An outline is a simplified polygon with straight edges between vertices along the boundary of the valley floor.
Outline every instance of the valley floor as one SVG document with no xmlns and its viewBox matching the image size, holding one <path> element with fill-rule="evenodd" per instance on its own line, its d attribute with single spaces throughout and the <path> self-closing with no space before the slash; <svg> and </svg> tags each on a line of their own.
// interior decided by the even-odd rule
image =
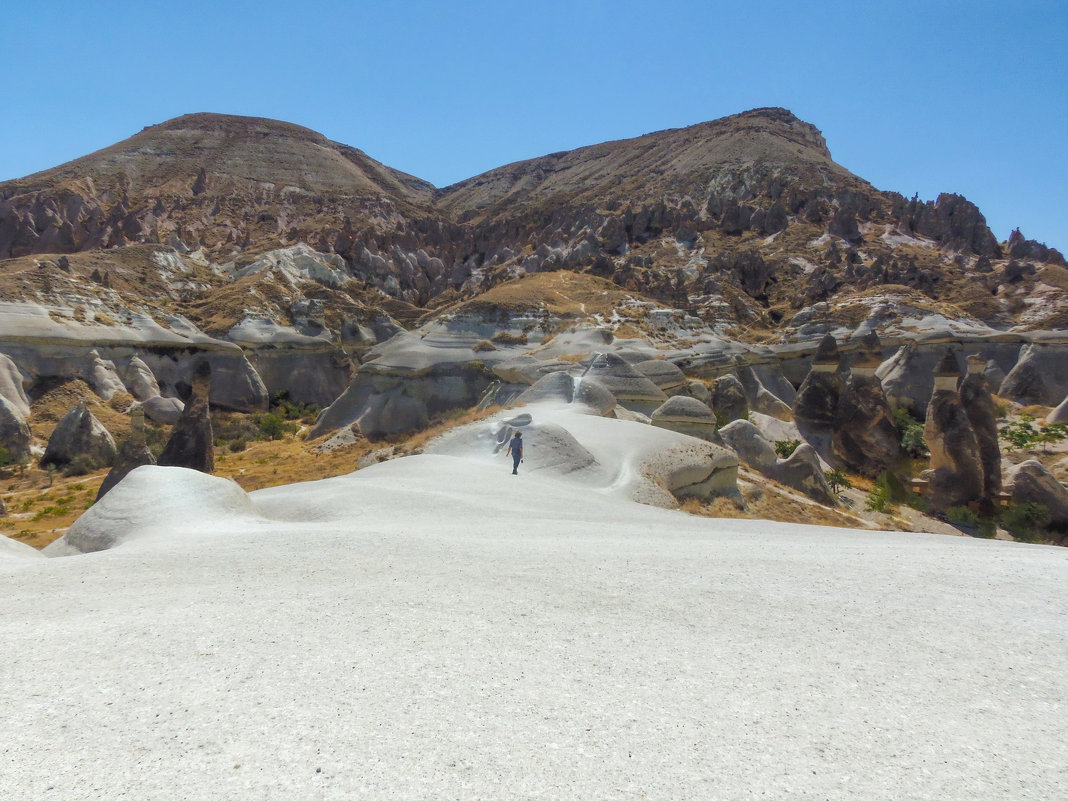
<svg viewBox="0 0 1068 801">
<path fill-rule="evenodd" d="M 504 460 L 425 455 L 388 461 L 347 476 L 251 492 L 251 504 L 204 499 L 200 481 L 219 481 L 173 468 L 141 468 L 158 486 L 111 516 L 132 535 L 118 547 L 93 554 L 47 559 L 30 552 L 0 560 L 0 731 L 0 785 L 10 797 L 29 799 L 653 798 L 1050 799 L 1064 794 L 1068 731 L 1061 686 L 1068 658 L 1067 549 L 965 538 L 701 518 L 633 503 L 607 491 L 537 472 L 511 476 Z"/>
</svg>

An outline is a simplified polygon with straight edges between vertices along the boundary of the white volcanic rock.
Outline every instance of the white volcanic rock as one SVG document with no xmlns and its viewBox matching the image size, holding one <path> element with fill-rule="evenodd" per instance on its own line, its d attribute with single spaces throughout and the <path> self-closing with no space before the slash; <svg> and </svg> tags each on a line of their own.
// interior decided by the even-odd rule
<svg viewBox="0 0 1068 801">
<path fill-rule="evenodd" d="M 776 464 L 778 457 L 773 446 L 755 425 L 746 420 L 736 420 L 718 430 L 719 436 L 727 446 L 736 452 L 741 460 L 758 471 L 764 472 L 770 469 Z"/>
<path fill-rule="evenodd" d="M 1068 396 L 1063 401 L 1048 414 L 1045 419 L 1047 423 L 1068 423 Z"/>
<path fill-rule="evenodd" d="M 672 362 L 665 359 L 647 359 L 633 365 L 635 370 L 651 380 L 656 386 L 669 395 L 675 394 L 679 391 L 685 391 L 687 382 L 686 374 Z"/>
<path fill-rule="evenodd" d="M 1010 470 L 1007 477 L 1007 482 L 1012 488 L 1012 495 L 1015 503 L 1031 502 L 1047 507 L 1051 516 L 1051 526 L 1062 529 L 1068 526 L 1068 488 L 1059 482 L 1041 462 L 1032 459 L 1024 461 Z"/>
<path fill-rule="evenodd" d="M 343 258 L 335 254 L 320 253 L 305 244 L 301 243 L 291 247 L 268 252 L 255 262 L 235 273 L 240 277 L 267 271 L 276 271 L 285 277 L 291 285 L 295 286 L 299 281 L 313 281 L 332 286 L 339 286 L 349 279 L 348 268 Z"/>
<path fill-rule="evenodd" d="M 704 403 L 688 396 L 675 396 L 670 398 L 653 412 L 650 424 L 706 440 L 712 441 L 716 431 L 717 420 L 714 412 Z"/>
<path fill-rule="evenodd" d="M 639 453 L 672 432 L 572 413 L 566 427 L 603 469 L 512 476 L 505 456 L 411 456 L 327 480 L 256 491 L 249 512 L 239 496 L 203 501 L 201 475 L 160 472 L 161 481 L 136 487 L 113 514 L 128 537 L 123 547 L 66 559 L 0 560 L 0 641 L 9 659 L 0 660 L 5 793 L 14 798 L 434 798 L 742 798 L 752 795 L 892 801 L 903 799 L 1059 798 L 1068 756 L 1062 680 L 1068 656 L 1062 600 L 1068 566 L 1060 549 L 966 538 L 696 517 L 628 502 Z"/>
<path fill-rule="evenodd" d="M 23 381 L 21 373 L 13 361 L 4 354 L 0 353 L 0 395 L 8 400 L 24 417 L 30 414 L 30 403 L 23 386 Z"/>
<path fill-rule="evenodd" d="M 56 552 L 69 553 L 71 549 L 83 553 L 105 550 L 138 539 L 160 538 L 171 539 L 204 537 L 204 531 L 233 519 L 252 529 L 260 517 L 248 496 L 235 481 L 207 475 L 198 471 L 176 467 L 142 466 L 130 472 L 97 503 L 77 519 L 61 540 Z"/>
<path fill-rule="evenodd" d="M 178 398 L 157 396 L 147 399 L 139 405 L 144 409 L 146 418 L 154 423 L 162 425 L 174 425 L 180 417 L 185 407 L 184 403 Z"/>
<path fill-rule="evenodd" d="M 41 558 L 43 554 L 35 548 L 0 534 L 0 562 L 5 562 L 19 560 L 28 560 Z"/>
<path fill-rule="evenodd" d="M 1018 361 L 1002 382 L 997 394 L 1024 405 L 1035 404 L 1050 406 L 1058 404 L 1068 395 L 1068 358 L 1063 347 L 1049 344 L 1028 344 L 1021 349 Z"/>
<path fill-rule="evenodd" d="M 105 400 L 109 400 L 118 392 L 123 392 L 127 389 L 119 377 L 113 361 L 101 359 L 96 351 L 90 351 L 92 362 L 89 370 L 90 384 L 96 394 Z"/>
<path fill-rule="evenodd" d="M 126 388 L 137 401 L 143 401 L 160 396 L 160 390 L 157 380 L 145 362 L 135 355 L 130 360 L 126 367 L 124 384 Z"/>
<path fill-rule="evenodd" d="M 60 419 L 49 440 L 41 461 L 42 467 L 51 464 L 61 467 L 80 457 L 90 460 L 95 467 L 109 465 L 115 457 L 117 450 L 114 440 L 109 432 L 90 412 L 85 401 L 82 401 Z"/>
<path fill-rule="evenodd" d="M 0 394 L 0 446 L 8 451 L 8 455 L 16 462 L 29 457 L 32 434 L 20 410 L 5 397 Z"/>
</svg>

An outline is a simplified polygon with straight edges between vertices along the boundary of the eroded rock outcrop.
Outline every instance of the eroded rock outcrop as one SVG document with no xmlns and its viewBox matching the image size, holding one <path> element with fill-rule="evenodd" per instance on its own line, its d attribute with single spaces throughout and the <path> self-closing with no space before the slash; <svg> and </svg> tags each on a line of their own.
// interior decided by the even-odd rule
<svg viewBox="0 0 1068 801">
<path fill-rule="evenodd" d="M 0 354 L 0 395 L 8 400 L 20 413 L 24 417 L 30 414 L 30 403 L 23 386 L 22 376 L 18 368 L 12 360 L 5 354 Z"/>
<path fill-rule="evenodd" d="M 87 471 L 111 464 L 116 454 L 116 446 L 113 438 L 103 425 L 92 415 L 86 402 L 82 401 L 61 419 L 49 440 L 41 464 L 42 468 L 51 465 L 62 468 L 77 460 Z"/>
<path fill-rule="evenodd" d="M 756 471 L 784 485 L 801 492 L 820 503 L 833 505 L 835 501 L 823 473 L 818 454 L 811 446 L 804 444 L 798 446 L 790 456 L 784 459 L 779 458 L 772 444 L 754 424 L 744 420 L 737 420 L 719 430 L 719 435 L 724 444 L 736 452 L 740 460 Z"/>
<path fill-rule="evenodd" d="M 1062 533 L 1068 532 L 1068 489 L 1063 485 L 1037 460 L 1027 460 L 1011 469 L 1007 475 L 1008 483 L 1012 489 L 1013 503 L 1034 503 L 1046 507 L 1050 515 L 1050 527 Z"/>
<path fill-rule="evenodd" d="M 213 371 L 206 360 L 197 365 L 192 378 L 191 396 L 158 460 L 160 466 L 184 467 L 210 474 L 214 468 L 213 439 L 209 399 Z"/>
<path fill-rule="evenodd" d="M 157 464 L 155 458 L 148 448 L 145 441 L 144 420 L 144 409 L 137 408 L 130 413 L 131 427 L 129 435 L 120 448 L 111 469 L 99 488 L 95 500 L 98 501 L 130 472 L 140 466 Z"/>
<path fill-rule="evenodd" d="M 899 462 L 903 456 L 900 438 L 891 409 L 875 372 L 881 362 L 881 345 L 875 333 L 869 333 L 854 356 L 850 376 L 837 408 L 832 436 L 831 449 L 834 460 L 851 471 L 870 477 L 876 476 Z"/>
<path fill-rule="evenodd" d="M 18 463 L 30 457 L 31 432 L 20 410 L 4 396 L 0 394 L 0 448 L 6 450 L 8 459 L 13 463 Z"/>
<path fill-rule="evenodd" d="M 998 395 L 1024 405 L 1037 404 L 1051 406 L 1058 404 L 1068 393 L 1068 361 L 1065 357 L 1063 348 L 1048 345 L 1028 344 L 1021 349 L 1018 361 L 1002 382 Z"/>
<path fill-rule="evenodd" d="M 747 418 L 749 411 L 749 407 L 744 388 L 738 378 L 728 373 L 716 379 L 712 392 L 712 400 L 711 405 L 719 419 L 729 422 Z"/>
<path fill-rule="evenodd" d="M 792 414 L 789 406 L 761 383 L 753 368 L 745 364 L 742 357 L 737 357 L 734 372 L 742 386 L 750 409 L 756 412 L 787 421 L 792 419 Z"/>
<path fill-rule="evenodd" d="M 705 404 L 691 397 L 681 395 L 672 397 L 654 411 L 651 417 L 652 425 L 682 433 L 708 441 L 713 441 L 716 430 L 716 414 Z"/>
<path fill-rule="evenodd" d="M 803 438 L 826 458 L 830 457 L 832 435 L 838 412 L 839 403 L 845 391 L 846 380 L 839 371 L 840 355 L 836 340 L 829 334 L 824 337 L 813 359 L 811 369 L 797 392 L 792 409 L 794 421 Z"/>
<path fill-rule="evenodd" d="M 584 380 L 593 380 L 599 383 L 611 393 L 619 404 L 628 409 L 647 415 L 651 413 L 667 400 L 667 395 L 650 380 L 639 372 L 622 358 L 614 353 L 607 353 L 593 363 Z"/>
<path fill-rule="evenodd" d="M 989 384 L 985 375 L 985 362 L 981 357 L 972 355 L 967 360 L 967 373 L 959 385 L 960 401 L 970 423 L 977 443 L 983 479 L 982 501 L 988 512 L 994 511 L 997 496 L 1001 491 L 1001 458 L 995 408 Z"/>
<path fill-rule="evenodd" d="M 935 371 L 934 390 L 928 409 L 924 430 L 924 439 L 930 451 L 930 473 L 928 499 L 930 508 L 935 511 L 944 511 L 955 506 L 962 506 L 980 499 L 983 493 L 983 473 L 978 444 L 968 416 L 961 402 L 957 387 L 960 376 L 960 369 L 953 351 L 948 349 Z"/>
</svg>

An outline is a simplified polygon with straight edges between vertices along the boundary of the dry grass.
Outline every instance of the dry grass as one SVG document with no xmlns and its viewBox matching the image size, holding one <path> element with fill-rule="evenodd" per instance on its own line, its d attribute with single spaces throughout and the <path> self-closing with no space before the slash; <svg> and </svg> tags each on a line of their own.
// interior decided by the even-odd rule
<svg viewBox="0 0 1068 801">
<path fill-rule="evenodd" d="M 526 275 L 519 279 L 500 284 L 474 299 L 461 304 L 451 310 L 520 312 L 535 309 L 544 310 L 557 317 L 578 317 L 596 314 L 608 316 L 621 304 L 632 299 L 633 295 L 623 291 L 616 283 L 595 276 L 567 271 L 557 271 Z"/>
<path fill-rule="evenodd" d="M 809 503 L 804 499 L 766 479 L 761 479 L 761 484 L 754 487 L 746 496 L 748 510 L 743 510 L 732 500 L 720 497 L 705 501 L 697 499 L 686 499 L 681 505 L 682 510 L 695 515 L 718 518 L 747 519 L 761 519 L 779 522 L 812 524 L 844 528 L 862 528 L 861 521 L 853 516 L 835 509 L 816 504 Z"/>
</svg>

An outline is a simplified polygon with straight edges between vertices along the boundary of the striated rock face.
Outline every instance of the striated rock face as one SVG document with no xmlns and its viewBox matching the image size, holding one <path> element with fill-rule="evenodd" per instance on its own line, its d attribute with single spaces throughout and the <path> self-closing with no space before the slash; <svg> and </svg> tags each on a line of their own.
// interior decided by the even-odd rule
<svg viewBox="0 0 1068 801">
<path fill-rule="evenodd" d="M 712 393 L 712 407 L 718 416 L 728 421 L 742 420 L 747 417 L 749 410 L 748 403 L 744 389 L 740 381 L 735 376 L 728 374 L 716 379 Z"/>
<path fill-rule="evenodd" d="M 838 406 L 833 427 L 831 449 L 834 460 L 854 472 L 871 477 L 877 476 L 900 461 L 904 456 L 891 410 L 877 377 L 873 375 L 858 375 L 854 372 L 846 386 Z"/>
<path fill-rule="evenodd" d="M 931 510 L 944 511 L 951 507 L 965 505 L 983 497 L 983 470 L 977 440 L 957 390 L 960 371 L 953 350 L 947 350 L 935 373 L 935 387 L 927 412 L 924 430 L 924 439 L 930 451 L 931 476 L 928 497 Z"/>
<path fill-rule="evenodd" d="M 840 357 L 836 340 L 829 334 L 822 340 L 813 360 L 812 366 L 795 397 L 792 410 L 794 421 L 803 437 L 825 458 L 829 458 L 831 441 L 840 401 L 845 391 L 846 381 L 839 371 Z"/>
<path fill-rule="evenodd" d="M 155 458 L 146 446 L 144 430 L 144 409 L 136 408 L 131 413 L 131 429 L 128 437 L 120 448 L 112 468 L 102 483 L 94 501 L 98 501 L 130 472 L 140 466 L 157 464 Z"/>
<path fill-rule="evenodd" d="M 516 403 L 534 403 L 548 401 L 564 403 L 577 403 L 587 406 L 603 417 L 608 415 L 616 405 L 616 400 L 609 391 L 596 382 L 577 379 L 565 371 L 554 371 L 544 375 L 517 397 Z"/>
<path fill-rule="evenodd" d="M 705 404 L 691 397 L 685 396 L 673 396 L 654 411 L 651 417 L 651 424 L 709 441 L 713 441 L 717 422 L 714 412 Z"/>
<path fill-rule="evenodd" d="M 985 375 L 985 362 L 981 357 L 974 356 L 967 358 L 968 372 L 961 382 L 959 388 L 960 401 L 976 438 L 983 477 L 982 500 L 989 510 L 993 510 L 996 495 L 1001 492 L 1001 456 L 994 404 L 989 385 Z"/>
<path fill-rule="evenodd" d="M 792 418 L 790 407 L 761 383 L 753 368 L 740 363 L 734 371 L 742 386 L 749 406 L 753 411 L 787 421 Z"/>
<path fill-rule="evenodd" d="M 17 463 L 30 456 L 31 432 L 20 410 L 5 397 L 0 394 L 0 447 L 7 451 L 8 457 L 12 463 Z"/>
<path fill-rule="evenodd" d="M 639 362 L 633 365 L 635 370 L 649 379 L 659 388 L 668 395 L 675 395 L 688 392 L 687 378 L 683 371 L 673 363 L 664 359 L 652 359 Z"/>
<path fill-rule="evenodd" d="M 42 468 L 51 465 L 63 467 L 80 458 L 88 463 L 86 467 L 98 467 L 111 464 L 116 454 L 116 445 L 110 434 L 89 410 L 84 400 L 71 410 L 61 419 L 49 440 L 41 464 Z"/>
<path fill-rule="evenodd" d="M 1054 406 L 1061 402 L 1068 393 L 1068 362 L 1062 348 L 1050 345 L 1030 344 L 1022 348 L 1017 363 L 1005 378 L 998 392 L 1001 396 L 1025 405 L 1037 404 L 1049 406 Z"/>
<path fill-rule="evenodd" d="M 613 353 L 605 354 L 592 365 L 583 382 L 591 380 L 600 384 L 612 394 L 620 405 L 633 411 L 648 415 L 667 400 L 667 395 L 652 382 L 619 356 Z"/>
<path fill-rule="evenodd" d="M 158 465 L 190 468 L 205 473 L 212 473 L 214 468 L 213 439 L 209 402 L 210 388 L 212 377 L 211 367 L 206 360 L 197 365 L 192 378 L 191 396 L 158 460 Z"/>
<path fill-rule="evenodd" d="M 30 413 L 30 403 L 23 386 L 21 373 L 13 361 L 6 355 L 0 353 L 0 395 L 6 399 L 25 417 Z"/>
<path fill-rule="evenodd" d="M 929 353 L 920 353 L 915 344 L 910 342 L 900 347 L 896 353 L 880 365 L 876 372 L 888 401 L 895 407 L 906 409 L 916 419 L 922 420 L 933 391 L 933 369 L 937 356 Z"/>
<path fill-rule="evenodd" d="M 124 381 L 126 388 L 135 399 L 142 402 L 160 396 L 160 389 L 157 381 L 151 370 L 144 361 L 135 355 L 130 360 L 126 368 Z"/>
</svg>

